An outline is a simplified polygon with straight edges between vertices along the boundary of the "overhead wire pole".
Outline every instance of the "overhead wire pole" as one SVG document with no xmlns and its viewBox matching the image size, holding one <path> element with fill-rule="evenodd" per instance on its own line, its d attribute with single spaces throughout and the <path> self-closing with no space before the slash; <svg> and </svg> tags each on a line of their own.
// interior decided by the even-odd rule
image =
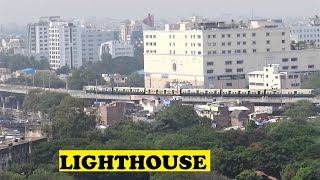
<svg viewBox="0 0 320 180">
<path fill-rule="evenodd" d="M 131 93 L 132 95 L 131 90 L 132 92 L 131 85 L 131 80 L 130 75 L 128 78 L 129 82 L 129 86 L 130 90 L 129 88 L 130 94 L 130 102 L 132 98 L 131 97 Z"/>
<path fill-rule="evenodd" d="M 96 101 L 95 101 L 97 104 L 97 79 L 96 77 L 95 84 L 96 84 L 95 91 L 96 92 L 95 95 Z"/>
<path fill-rule="evenodd" d="M 51 72 L 49 72 L 49 90 L 50 92 L 51 84 Z"/>
</svg>

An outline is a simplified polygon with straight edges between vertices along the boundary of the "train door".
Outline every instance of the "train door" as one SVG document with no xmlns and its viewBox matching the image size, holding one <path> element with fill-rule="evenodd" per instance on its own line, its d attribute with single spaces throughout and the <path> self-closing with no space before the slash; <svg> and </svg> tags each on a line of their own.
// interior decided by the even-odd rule
<svg viewBox="0 0 320 180">
<path fill-rule="evenodd" d="M 298 94 L 298 92 L 296 91 L 294 91 L 294 96 L 297 96 Z"/>
</svg>

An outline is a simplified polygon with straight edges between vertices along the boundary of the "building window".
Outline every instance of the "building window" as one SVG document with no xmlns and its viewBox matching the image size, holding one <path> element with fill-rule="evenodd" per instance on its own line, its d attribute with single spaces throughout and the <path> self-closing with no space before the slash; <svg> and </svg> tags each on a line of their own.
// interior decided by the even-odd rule
<svg viewBox="0 0 320 180">
<path fill-rule="evenodd" d="M 308 68 L 314 68 L 314 65 L 308 65 Z"/>
<path fill-rule="evenodd" d="M 197 35 L 197 38 L 200 39 L 201 39 L 201 35 Z"/>
<path fill-rule="evenodd" d="M 296 79 L 300 77 L 298 75 L 294 75 L 294 79 Z"/>
<path fill-rule="evenodd" d="M 256 41 L 252 41 L 252 44 L 255 45 L 256 45 Z"/>
<path fill-rule="evenodd" d="M 227 88 L 228 87 L 231 87 L 232 85 L 232 83 L 226 83 Z"/>
<path fill-rule="evenodd" d="M 153 38 L 156 38 L 156 35 L 153 35 Z"/>
<path fill-rule="evenodd" d="M 225 43 L 223 41 L 222 46 L 225 46 Z"/>
<path fill-rule="evenodd" d="M 246 42 L 244 40 L 243 45 L 246 45 Z"/>
<path fill-rule="evenodd" d="M 201 51 L 198 51 L 198 55 L 201 55 Z"/>
<path fill-rule="evenodd" d="M 228 42 L 228 46 L 231 46 L 231 42 Z"/>
<path fill-rule="evenodd" d="M 253 49 L 253 53 L 254 53 L 258 50 L 255 49 Z"/>
<path fill-rule="evenodd" d="M 238 34 L 237 33 L 237 37 L 240 37 L 242 35 Z"/>
<path fill-rule="evenodd" d="M 225 61 L 225 65 L 232 65 L 232 61 Z"/>
<path fill-rule="evenodd" d="M 232 51 L 230 50 L 228 50 L 228 54 L 231 54 Z"/>
<path fill-rule="evenodd" d="M 224 70 L 226 71 L 224 72 L 228 73 L 232 73 L 232 69 L 229 68 Z"/>
<path fill-rule="evenodd" d="M 211 35 L 208 35 L 208 39 L 212 38 L 211 37 Z"/>
<path fill-rule="evenodd" d="M 285 42 L 285 40 L 282 40 L 283 45 Z"/>
<path fill-rule="evenodd" d="M 239 68 L 238 67 L 237 72 L 243 72 L 243 68 Z"/>
<path fill-rule="evenodd" d="M 223 34 L 220 36 L 223 38 L 225 38 L 225 35 Z"/>
<path fill-rule="evenodd" d="M 255 37 L 256 35 L 256 33 L 252 33 L 252 37 Z"/>
<path fill-rule="evenodd" d="M 213 70 L 207 70 L 208 75 L 209 74 L 213 73 Z"/>
<path fill-rule="evenodd" d="M 214 62 L 207 62 L 207 66 L 213 66 L 214 64 Z"/>
<path fill-rule="evenodd" d="M 237 42 L 237 45 L 241 45 L 241 42 Z"/>
<path fill-rule="evenodd" d="M 228 38 L 232 37 L 231 36 L 231 34 L 228 34 Z"/>
<path fill-rule="evenodd" d="M 270 44 L 270 40 L 268 40 L 267 39 L 266 44 Z"/>
<path fill-rule="evenodd" d="M 291 69 L 298 69 L 298 66 L 291 66 Z"/>
<path fill-rule="evenodd" d="M 243 60 L 239 60 L 238 59 L 237 64 L 243 64 Z"/>
<path fill-rule="evenodd" d="M 269 49 L 268 47 L 267 52 L 270 52 L 270 48 Z"/>
<path fill-rule="evenodd" d="M 211 55 L 211 51 L 208 51 L 208 55 Z"/>
<path fill-rule="evenodd" d="M 267 31 L 266 36 L 270 36 L 270 33 L 268 32 Z"/>
<path fill-rule="evenodd" d="M 289 66 L 283 66 L 282 69 L 284 70 L 288 70 L 289 68 Z"/>
<path fill-rule="evenodd" d="M 285 32 L 282 32 L 282 36 L 285 36 Z"/>
<path fill-rule="evenodd" d="M 246 37 L 246 34 L 243 34 L 243 37 Z"/>
<path fill-rule="evenodd" d="M 290 60 L 288 58 L 284 58 L 283 57 L 282 62 L 288 62 Z"/>
<path fill-rule="evenodd" d="M 298 59 L 296 58 L 291 58 L 291 61 L 294 62 L 298 61 Z"/>
<path fill-rule="evenodd" d="M 225 54 L 226 53 L 225 50 L 222 50 L 222 54 Z"/>
<path fill-rule="evenodd" d="M 212 38 L 216 38 L 216 35 L 212 35 Z"/>
<path fill-rule="evenodd" d="M 247 53 L 247 51 L 245 50 L 243 50 L 243 53 Z"/>
<path fill-rule="evenodd" d="M 198 43 L 198 47 L 201 47 L 201 43 Z"/>
</svg>

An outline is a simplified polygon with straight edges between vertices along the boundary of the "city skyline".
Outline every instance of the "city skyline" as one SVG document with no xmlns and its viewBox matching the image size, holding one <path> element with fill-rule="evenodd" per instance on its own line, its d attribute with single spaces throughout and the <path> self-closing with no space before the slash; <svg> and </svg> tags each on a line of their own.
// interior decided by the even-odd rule
<svg viewBox="0 0 320 180">
<path fill-rule="evenodd" d="M 89 1 L 85 0 L 74 1 L 76 0 L 61 1 L 63 0 L 49 1 L 36 0 L 22 1 L 14 0 L 8 1 L 0 0 L 2 7 L 15 7 L 15 13 L 12 13 L 12 8 L 3 8 L 0 14 L 0 24 L 15 22 L 19 24 L 23 24 L 32 22 L 36 20 L 41 16 L 59 15 L 66 18 L 80 18 L 94 16 L 101 18 L 109 17 L 122 20 L 123 19 L 140 19 L 145 18 L 146 14 L 151 13 L 155 14 L 157 20 L 162 19 L 185 17 L 188 17 L 194 15 L 199 15 L 210 18 L 217 18 L 224 14 L 230 15 L 232 17 L 236 17 L 240 16 L 247 17 L 255 16 L 275 18 L 280 18 L 293 16 L 294 17 L 302 16 L 306 17 L 316 15 L 320 10 L 313 7 L 320 6 L 320 1 L 314 0 L 308 0 L 301 2 L 293 2 L 289 0 L 278 1 L 272 0 L 261 2 L 250 0 L 244 0 L 240 2 L 235 2 L 230 0 L 222 1 L 214 1 L 208 2 L 204 0 L 198 0 L 196 5 L 193 2 L 180 0 L 170 1 L 164 0 L 150 3 L 149 1 L 145 0 L 130 1 L 126 2 L 122 1 L 106 2 L 102 2 L 98 0 L 93 0 Z"/>
</svg>

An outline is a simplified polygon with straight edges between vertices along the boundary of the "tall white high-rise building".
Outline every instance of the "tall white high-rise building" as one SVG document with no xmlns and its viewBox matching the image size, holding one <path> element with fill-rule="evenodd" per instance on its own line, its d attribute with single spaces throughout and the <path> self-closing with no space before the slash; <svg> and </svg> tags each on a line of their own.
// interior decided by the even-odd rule
<svg viewBox="0 0 320 180">
<path fill-rule="evenodd" d="M 52 16 L 48 17 L 41 17 L 39 21 L 40 22 L 30 24 L 29 23 L 27 27 L 28 29 L 28 34 L 27 43 L 28 53 L 40 53 L 45 54 L 48 59 L 49 55 L 49 26 L 50 22 L 61 21 L 61 20 L 60 16 Z"/>
<path fill-rule="evenodd" d="M 268 64 L 280 64 L 280 70 L 291 72 L 303 72 L 320 70 L 320 51 L 315 49 L 305 50 L 291 50 L 290 28 L 283 25 L 280 20 L 254 20 L 247 23 L 242 22 L 238 23 L 232 22 L 228 24 L 224 22 L 196 21 L 166 25 L 165 30 L 158 31 L 144 31 L 144 61 L 145 83 L 146 87 L 160 88 L 165 87 L 174 82 L 189 82 L 196 88 L 244 88 L 248 87 L 246 78 L 246 74 L 253 71 L 261 69 Z"/>
<path fill-rule="evenodd" d="M 82 36 L 81 34 L 82 42 L 82 58 L 83 62 L 93 61 L 97 61 L 100 60 L 99 49 L 102 43 L 113 40 L 118 40 L 119 38 L 119 32 L 117 31 L 103 31 L 99 29 L 84 27 L 82 31 Z"/>
<path fill-rule="evenodd" d="M 53 69 L 57 69 L 63 66 L 67 66 L 72 69 L 73 68 L 79 68 L 82 64 L 82 55 L 81 26 L 80 22 L 75 21 L 71 22 L 65 22 L 59 21 L 57 22 L 50 22 L 49 29 L 49 47 L 50 47 L 49 51 L 50 67 Z"/>
</svg>

